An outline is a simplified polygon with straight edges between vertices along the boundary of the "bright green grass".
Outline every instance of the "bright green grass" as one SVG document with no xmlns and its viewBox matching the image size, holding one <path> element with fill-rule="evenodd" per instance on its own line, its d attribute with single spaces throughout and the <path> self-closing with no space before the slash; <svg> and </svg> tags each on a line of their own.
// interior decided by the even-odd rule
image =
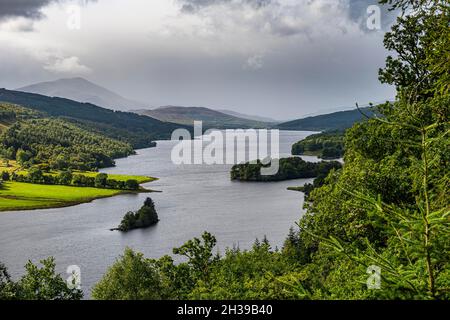
<svg viewBox="0 0 450 320">
<path fill-rule="evenodd" d="M 0 211 L 23 210 L 48 208 L 68 206 L 92 201 L 92 200 L 105 197 L 110 197 L 124 192 L 125 191 L 117 190 L 77 187 L 53 185 L 43 185 L 13 182 L 5 182 L 3 186 L 0 190 Z"/>
</svg>

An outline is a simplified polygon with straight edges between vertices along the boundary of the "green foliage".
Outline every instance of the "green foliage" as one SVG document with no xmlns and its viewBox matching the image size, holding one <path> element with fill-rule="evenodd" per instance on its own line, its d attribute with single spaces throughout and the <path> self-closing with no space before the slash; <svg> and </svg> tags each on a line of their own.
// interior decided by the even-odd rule
<svg viewBox="0 0 450 320">
<path fill-rule="evenodd" d="M 325 132 L 318 134 L 312 135 L 296 143 L 292 147 L 292 155 L 301 155 L 305 154 L 310 155 L 316 155 L 320 158 L 325 159 L 337 159 L 342 157 L 344 153 L 344 132 Z"/>
<path fill-rule="evenodd" d="M 267 176 L 261 175 L 261 168 L 271 166 L 269 165 L 265 165 L 259 160 L 255 163 L 249 163 L 234 165 L 231 170 L 231 180 L 252 181 L 278 181 L 291 179 L 310 178 L 328 174 L 329 171 L 333 169 L 339 169 L 342 165 L 336 161 L 324 161 L 317 163 L 307 162 L 298 157 L 291 157 L 289 158 L 283 158 L 279 160 L 279 170 L 275 175 Z"/>
<path fill-rule="evenodd" d="M 133 229 L 140 228 L 145 228 L 153 225 L 158 223 L 159 219 L 153 202 L 151 198 L 147 198 L 145 201 L 143 206 L 136 212 L 130 212 L 126 213 L 117 229 L 118 231 L 126 232 Z"/>
<path fill-rule="evenodd" d="M 95 178 L 95 187 L 99 188 L 103 188 L 106 187 L 108 177 L 107 174 L 103 173 L 99 173 Z"/>
<path fill-rule="evenodd" d="M 110 166 L 114 165 L 113 158 L 123 157 L 134 153 L 132 147 L 125 143 L 102 136 L 98 134 L 89 132 L 63 120 L 51 119 L 34 119 L 15 123 L 2 133 L 0 139 L 3 149 L 7 149 L 11 148 L 16 155 L 17 162 L 22 166 L 26 167 L 35 164 L 44 163 L 48 163 L 52 169 L 61 169 L 94 170 L 98 168 Z"/>
<path fill-rule="evenodd" d="M 201 240 L 197 238 L 192 239 L 187 242 L 182 246 L 178 248 L 174 248 L 173 251 L 174 254 L 182 255 L 188 259 L 188 263 L 195 277 L 204 281 L 208 281 L 210 274 L 210 266 L 214 263 L 216 259 L 213 255 L 212 251 L 216 244 L 216 238 L 208 232 L 204 232 Z"/>
<path fill-rule="evenodd" d="M 82 291 L 76 288 L 70 288 L 61 276 L 55 272 L 55 263 L 53 258 L 49 258 L 41 261 L 42 267 L 35 265 L 30 261 L 25 265 L 26 273 L 16 282 L 12 281 L 5 267 L 0 263 L 0 299 L 15 300 L 80 300 L 83 296 Z"/>
<path fill-rule="evenodd" d="M 145 259 L 141 253 L 134 253 L 131 249 L 127 248 L 123 254 L 106 273 L 100 282 L 96 284 L 92 291 L 92 298 L 100 300 L 155 300 L 169 298 L 166 292 L 168 289 L 164 287 L 164 281 L 155 263 L 151 260 Z"/>
</svg>

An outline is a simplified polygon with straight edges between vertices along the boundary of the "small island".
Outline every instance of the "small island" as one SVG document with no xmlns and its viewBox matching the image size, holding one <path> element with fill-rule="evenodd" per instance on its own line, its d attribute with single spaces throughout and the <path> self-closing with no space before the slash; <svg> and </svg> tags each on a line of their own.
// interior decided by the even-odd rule
<svg viewBox="0 0 450 320">
<path fill-rule="evenodd" d="M 316 156 L 322 159 L 338 159 L 343 157 L 344 153 L 344 133 L 341 131 L 331 131 L 312 135 L 296 143 L 292 147 L 292 155 L 309 155 Z"/>
<path fill-rule="evenodd" d="M 120 224 L 117 228 L 111 229 L 111 231 L 117 230 L 123 232 L 127 232 L 133 229 L 142 228 L 146 228 L 156 224 L 159 222 L 158 214 L 157 213 L 152 199 L 148 197 L 145 201 L 143 206 L 136 212 L 131 211 L 125 214 Z"/>
<path fill-rule="evenodd" d="M 298 157 L 290 157 L 288 158 L 283 158 L 279 160 L 279 171 L 274 175 L 261 175 L 261 167 L 270 167 L 270 164 L 265 165 L 259 160 L 255 163 L 248 163 L 234 165 L 231 170 L 231 180 L 250 181 L 258 181 L 262 182 L 279 181 L 294 179 L 309 178 L 314 178 L 319 176 L 326 175 L 333 169 L 340 169 L 343 165 L 337 161 L 322 161 L 317 163 L 307 162 Z"/>
</svg>

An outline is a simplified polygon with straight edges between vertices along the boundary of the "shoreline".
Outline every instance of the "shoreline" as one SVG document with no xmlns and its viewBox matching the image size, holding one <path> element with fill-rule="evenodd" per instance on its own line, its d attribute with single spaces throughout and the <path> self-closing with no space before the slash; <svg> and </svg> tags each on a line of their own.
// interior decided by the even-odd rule
<svg viewBox="0 0 450 320">
<path fill-rule="evenodd" d="M 67 187 L 79 189 L 102 190 L 102 192 L 107 191 L 113 192 L 111 194 L 88 197 L 77 200 L 67 200 L 67 201 L 49 198 L 40 197 L 20 199 L 21 198 L 13 195 L 1 195 L 1 189 L 0 192 L 0 199 L 23 200 L 38 201 L 42 200 L 43 201 L 47 200 L 51 203 L 24 206 L 19 205 L 17 206 L 0 208 L 0 214 L 6 212 L 29 211 L 63 208 L 92 202 L 99 199 L 111 198 L 116 196 L 128 194 L 137 194 L 144 193 L 163 192 L 157 190 L 147 189 L 141 186 L 139 190 L 119 190 L 95 188 L 52 185 L 42 185 L 26 183 L 19 183 L 22 185 L 42 186 L 53 187 Z M 159 180 L 157 178 L 153 178 L 149 177 L 146 181 L 141 183 L 148 183 Z"/>
</svg>

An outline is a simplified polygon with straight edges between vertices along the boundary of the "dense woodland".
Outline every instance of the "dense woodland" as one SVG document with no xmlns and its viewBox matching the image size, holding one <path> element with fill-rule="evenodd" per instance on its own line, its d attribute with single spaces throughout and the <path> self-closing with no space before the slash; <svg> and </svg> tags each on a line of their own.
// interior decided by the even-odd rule
<svg viewBox="0 0 450 320">
<path fill-rule="evenodd" d="M 397 86 L 397 101 L 380 106 L 381 117 L 354 125 L 345 135 L 345 163 L 342 169 L 331 171 L 322 184 L 310 192 L 306 206 L 306 213 L 298 222 L 298 228 L 290 232 L 282 249 L 272 248 L 267 240 L 257 241 L 250 250 L 229 249 L 220 255 L 214 252 L 216 238 L 207 232 L 172 251 L 186 259 L 177 265 L 169 255 L 157 260 L 148 259 L 128 248 L 93 289 L 92 296 L 97 299 L 362 299 L 450 299 L 450 244 L 449 151 L 450 61 L 450 9 L 448 1 L 396 0 L 382 0 L 404 13 L 385 37 L 385 47 L 395 53 L 387 58 L 385 67 L 378 72 L 381 82 Z M 0 274 L 0 297 L 5 298 L 77 298 L 76 292 L 67 296 L 66 290 L 45 268 L 54 272 L 48 262 L 41 270 L 28 264 L 25 276 L 16 283 L 10 280 L 4 268 Z M 382 283 L 379 289 L 368 289 L 367 282 L 371 279 L 373 267 L 379 268 Z"/>
<path fill-rule="evenodd" d="M 333 132 L 326 132 L 312 135 L 298 142 L 293 145 L 291 153 L 294 155 L 316 155 L 320 158 L 325 159 L 337 159 L 341 158 L 344 154 L 344 132 L 340 131 L 335 131 Z"/>
<path fill-rule="evenodd" d="M 20 165 L 24 167 L 29 167 L 36 164 L 47 164 L 52 169 L 94 170 L 115 165 L 113 159 L 127 156 L 133 154 L 134 150 L 129 144 L 103 136 L 99 134 L 90 132 L 63 120 L 46 118 L 47 119 L 35 119 L 16 122 L 1 133 L 0 140 L 0 146 L 3 151 L 3 155 L 7 158 L 17 160 Z"/>
<path fill-rule="evenodd" d="M 255 163 L 248 162 L 243 164 L 233 165 L 230 175 L 232 180 L 249 181 L 260 181 L 264 182 L 288 180 L 290 179 L 311 178 L 328 174 L 333 169 L 338 169 L 343 166 L 337 161 L 322 161 L 317 163 L 307 162 L 298 157 L 291 157 L 289 158 L 285 158 L 279 159 L 279 171 L 274 175 L 261 175 L 261 169 L 264 167 L 268 167 L 272 164 L 264 164 L 259 160 Z"/>
</svg>

